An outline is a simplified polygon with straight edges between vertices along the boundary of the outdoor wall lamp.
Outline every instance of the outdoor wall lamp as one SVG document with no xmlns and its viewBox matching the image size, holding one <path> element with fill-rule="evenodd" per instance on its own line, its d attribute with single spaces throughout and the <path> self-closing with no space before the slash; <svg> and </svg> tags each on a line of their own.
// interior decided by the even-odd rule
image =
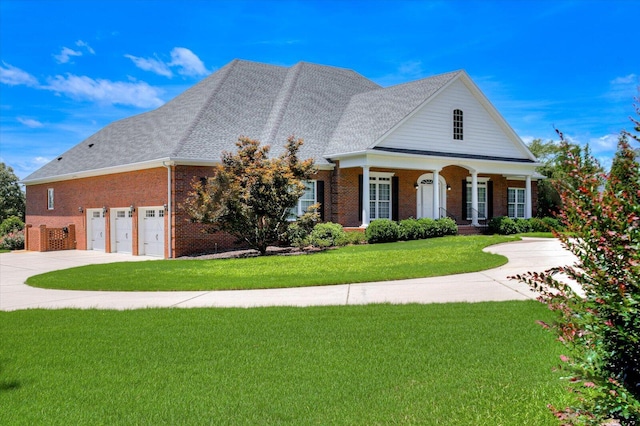
<svg viewBox="0 0 640 426">
<path fill-rule="evenodd" d="M 82 206 L 78 207 L 78 209 L 79 213 L 83 213 L 84 210 Z"/>
<path fill-rule="evenodd" d="M 131 208 L 129 209 L 131 213 L 135 212 L 135 208 L 133 204 L 129 207 Z"/>
<path fill-rule="evenodd" d="M 452 189 L 450 184 L 446 184 L 448 185 L 446 187 L 447 191 L 451 191 L 451 189 Z"/>
<path fill-rule="evenodd" d="M 417 182 L 415 183 L 414 184 L 414 189 L 416 189 L 417 190 L 419 186 L 418 182 Z"/>
<path fill-rule="evenodd" d="M 168 205 L 165 203 L 163 206 L 164 210 L 167 211 L 168 209 Z"/>
<path fill-rule="evenodd" d="M 103 206 L 102 210 L 103 214 L 106 214 L 108 210 L 109 209 L 105 206 Z"/>
</svg>

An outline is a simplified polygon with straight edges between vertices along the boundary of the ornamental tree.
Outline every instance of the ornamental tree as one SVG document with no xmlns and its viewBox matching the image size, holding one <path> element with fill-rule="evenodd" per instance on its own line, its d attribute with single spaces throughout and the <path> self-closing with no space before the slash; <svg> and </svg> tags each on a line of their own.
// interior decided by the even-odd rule
<svg viewBox="0 0 640 426">
<path fill-rule="evenodd" d="M 640 167 L 636 153 L 629 144 L 628 137 L 638 140 L 638 136 L 622 131 L 611 170 L 608 174 L 599 172 L 597 161 L 587 151 L 577 150 L 562 140 L 561 153 L 566 179 L 557 181 L 563 207 L 559 215 L 566 228 L 566 233 L 555 233 L 565 247 L 579 259 L 576 265 L 552 269 L 543 273 L 527 273 L 516 277 L 528 284 L 540 294 L 539 299 L 560 314 L 553 324 L 540 323 L 555 333 L 568 352 L 561 357 L 563 370 L 568 371 L 569 389 L 576 396 L 574 405 L 563 409 L 551 408 L 563 424 L 603 424 L 640 425 Z M 580 287 L 581 291 L 556 278 L 558 273 L 563 273 Z"/>
<path fill-rule="evenodd" d="M 191 185 L 193 189 L 188 195 L 182 207 L 193 221 L 207 225 L 207 232 L 224 231 L 236 237 L 238 241 L 258 250 L 261 254 L 265 254 L 269 245 L 282 240 L 286 234 L 289 215 L 304 192 L 304 180 L 310 179 L 316 170 L 312 159 L 299 160 L 298 153 L 303 141 L 292 136 L 287 140 L 284 153 L 276 158 L 268 158 L 270 146 L 260 146 L 260 142 L 241 136 L 236 143 L 238 149 L 237 153 L 223 152 L 220 164 L 215 167 L 213 176 L 205 180 L 194 180 Z"/>
<path fill-rule="evenodd" d="M 18 178 L 11 167 L 7 166 L 4 162 L 0 162 L 0 223 L 9 217 L 16 216 L 24 221 L 25 215 L 25 197 L 24 193 L 20 187 Z"/>
</svg>

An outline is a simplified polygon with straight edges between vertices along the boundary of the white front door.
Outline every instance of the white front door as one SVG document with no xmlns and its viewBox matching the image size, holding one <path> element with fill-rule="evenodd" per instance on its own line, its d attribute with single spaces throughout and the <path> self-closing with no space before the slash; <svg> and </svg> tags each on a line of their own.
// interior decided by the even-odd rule
<svg viewBox="0 0 640 426">
<path fill-rule="evenodd" d="M 140 218 L 139 223 L 142 222 L 142 226 L 140 226 L 141 235 L 140 238 L 140 254 L 143 255 L 157 256 L 164 257 L 164 209 L 160 207 L 161 208 L 140 208 Z"/>
<path fill-rule="evenodd" d="M 440 207 L 439 212 L 434 212 L 433 205 L 433 193 L 434 185 L 432 172 L 423 175 L 418 179 L 417 200 L 417 218 L 429 218 L 436 219 L 447 216 L 446 211 L 446 182 L 442 176 L 439 176 L 439 185 Z"/>
<path fill-rule="evenodd" d="M 92 250 L 105 251 L 105 218 L 102 209 L 87 209 L 87 220 L 88 224 L 87 231 L 87 241 L 88 239 L 87 249 Z"/>
<path fill-rule="evenodd" d="M 132 253 L 132 211 L 127 207 L 126 209 L 111 209 L 111 216 L 113 221 L 112 225 L 113 229 L 112 233 L 113 239 L 112 248 L 112 252 L 127 253 Z"/>
</svg>

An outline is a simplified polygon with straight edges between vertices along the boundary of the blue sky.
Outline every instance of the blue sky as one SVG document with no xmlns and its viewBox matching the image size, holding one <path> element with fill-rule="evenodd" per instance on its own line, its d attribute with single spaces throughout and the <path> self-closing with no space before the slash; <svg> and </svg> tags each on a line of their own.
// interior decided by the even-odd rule
<svg viewBox="0 0 640 426">
<path fill-rule="evenodd" d="M 387 86 L 464 68 L 525 142 L 534 138 L 555 139 L 554 125 L 575 142 L 589 143 L 596 156 L 608 165 L 621 129 L 632 130 L 629 119 L 640 85 L 639 30 L 640 0 L 580 1 L 469 1 L 337 1 L 333 0 L 315 1 L 195 1 L 1 0 L 0 5 L 0 160 L 8 164 L 22 178 L 111 122 L 158 107 L 235 58 L 288 66 L 303 61 L 348 68 Z"/>
</svg>

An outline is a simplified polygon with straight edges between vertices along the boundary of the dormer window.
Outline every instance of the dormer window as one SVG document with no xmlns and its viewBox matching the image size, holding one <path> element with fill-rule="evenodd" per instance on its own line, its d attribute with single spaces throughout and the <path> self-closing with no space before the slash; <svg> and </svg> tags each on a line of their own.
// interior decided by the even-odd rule
<svg viewBox="0 0 640 426">
<path fill-rule="evenodd" d="M 463 111 L 459 109 L 455 109 L 453 112 L 453 140 L 463 140 Z"/>
</svg>

